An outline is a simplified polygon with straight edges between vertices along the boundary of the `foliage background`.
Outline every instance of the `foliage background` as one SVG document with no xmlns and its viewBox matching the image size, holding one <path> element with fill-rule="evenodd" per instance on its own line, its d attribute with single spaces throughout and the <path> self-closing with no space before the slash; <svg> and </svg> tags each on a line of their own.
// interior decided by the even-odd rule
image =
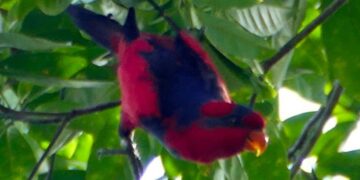
<svg viewBox="0 0 360 180">
<path fill-rule="evenodd" d="M 231 91 L 231 95 L 236 102 L 247 104 L 253 91 L 259 94 L 255 108 L 267 117 L 267 132 L 269 136 L 269 145 L 267 151 L 258 159 L 252 154 L 245 153 L 227 160 L 221 160 L 208 166 L 194 164 L 174 158 L 154 139 L 141 130 L 136 130 L 135 139 L 143 164 L 147 164 L 153 157 L 160 155 L 167 175 L 170 179 L 180 176 L 184 179 L 283 179 L 289 179 L 287 151 L 299 136 L 302 128 L 313 112 L 301 114 L 281 122 L 278 115 L 277 90 L 281 87 L 290 88 L 309 100 L 323 104 L 334 80 L 339 79 L 345 90 L 333 114 L 337 120 L 336 126 L 322 135 L 310 154 L 318 158 L 314 172 L 320 178 L 339 174 L 354 179 L 360 179 L 360 151 L 340 152 L 339 148 L 356 124 L 360 105 L 360 80 L 358 73 L 360 66 L 360 56 L 358 42 L 360 42 L 360 1 L 351 0 L 324 24 L 318 28 L 271 70 L 265 83 L 258 81 L 259 63 L 273 54 L 299 30 L 314 19 L 332 1 L 328 0 L 266 0 L 262 1 L 250 0 L 159 0 L 167 12 L 181 27 L 191 30 L 201 41 L 214 60 Z M 97 45 L 75 27 L 63 11 L 72 0 L 0 0 L 0 103 L 9 108 L 21 111 L 46 112 L 62 112 L 119 99 L 121 95 L 115 79 L 115 60 L 102 48 Z M 75 118 L 62 134 L 51 154 L 56 153 L 53 179 L 131 179 L 132 175 L 127 158 L 122 156 L 98 157 L 96 152 L 102 148 L 120 148 L 117 130 L 120 119 L 119 107 Z M 0 179 L 25 179 L 53 136 L 58 125 L 32 124 L 12 120 L 0 114 Z M 78 0 L 88 8 L 103 14 L 112 14 L 114 18 L 122 22 L 127 12 L 125 6 L 136 6 L 138 23 L 142 31 L 168 35 L 173 34 L 171 28 L 146 2 L 139 0 Z M 48 160 L 40 169 L 39 178 L 43 179 L 48 174 Z M 312 175 L 302 171 L 294 178 L 299 179 L 310 179 Z"/>
</svg>

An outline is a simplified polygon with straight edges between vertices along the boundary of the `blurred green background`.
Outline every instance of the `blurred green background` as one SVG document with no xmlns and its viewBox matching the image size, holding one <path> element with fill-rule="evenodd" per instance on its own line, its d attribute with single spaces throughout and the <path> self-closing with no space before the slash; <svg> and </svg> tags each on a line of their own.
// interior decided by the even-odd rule
<svg viewBox="0 0 360 180">
<path fill-rule="evenodd" d="M 304 125 L 313 113 L 309 112 L 281 121 L 279 115 L 278 91 L 282 86 L 291 89 L 308 100 L 324 105 L 332 83 L 337 78 L 345 89 L 333 113 L 337 123 L 332 129 L 322 134 L 310 155 L 318 158 L 312 174 L 301 170 L 294 179 L 312 179 L 315 173 L 319 179 L 339 175 L 353 179 L 360 179 L 360 150 L 344 152 L 338 150 L 357 123 L 360 104 L 360 79 L 358 75 L 360 68 L 360 1 L 351 0 L 287 55 L 266 75 L 266 82 L 261 82 L 257 77 L 261 74 L 260 63 L 273 54 L 302 28 L 320 14 L 331 0 L 225 0 L 158 0 L 168 15 L 181 27 L 188 30 L 201 41 L 205 49 L 209 52 L 230 90 L 232 98 L 238 103 L 247 104 L 253 91 L 259 94 L 254 108 L 266 116 L 269 145 L 267 151 L 259 158 L 248 152 L 226 160 L 221 160 L 210 165 L 199 165 L 177 159 L 169 154 L 155 139 L 142 130 L 137 130 L 134 137 L 142 161 L 145 166 L 155 157 L 160 155 L 168 179 L 180 178 L 188 179 L 290 179 L 287 151 L 299 136 Z M 81 3 L 87 8 L 102 14 L 111 14 L 114 19 L 123 22 L 127 12 L 126 7 L 135 6 L 139 28 L 143 31 L 158 34 L 171 35 L 175 34 L 161 16 L 144 0 L 0 0 L 0 103 L 9 108 L 20 111 L 43 112 L 65 112 L 119 99 L 121 95 L 116 78 L 116 60 L 102 48 L 90 40 L 88 36 L 78 30 L 63 11 L 71 3 Z M 98 158 L 97 151 L 102 148 L 120 148 L 117 130 L 120 119 L 119 107 L 75 118 L 61 135 L 51 152 L 56 158 L 52 179 L 133 179 L 128 159 L 123 156 L 109 156 Z M 34 124 L 15 121 L 0 113 L 0 179 L 26 179 L 36 162 L 48 145 L 56 130 L 57 125 Z M 45 161 L 38 174 L 39 179 L 44 179 L 49 169 L 49 161 Z"/>
</svg>

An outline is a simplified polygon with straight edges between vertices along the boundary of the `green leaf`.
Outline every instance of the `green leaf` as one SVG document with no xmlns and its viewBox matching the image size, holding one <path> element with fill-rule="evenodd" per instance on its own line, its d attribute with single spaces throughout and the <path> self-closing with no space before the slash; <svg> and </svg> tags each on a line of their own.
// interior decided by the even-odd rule
<svg viewBox="0 0 360 180">
<path fill-rule="evenodd" d="M 243 159 L 239 156 L 235 156 L 235 157 L 225 160 L 220 160 L 218 161 L 220 168 L 217 170 L 215 175 L 214 176 L 215 179 L 225 179 L 223 178 L 232 179 L 248 179 L 248 174 L 246 170 L 245 169 Z"/>
<path fill-rule="evenodd" d="M 63 156 L 69 158 L 72 156 L 75 151 L 77 143 L 77 138 L 81 133 L 82 132 L 66 129 L 60 134 L 60 135 L 58 139 L 55 143 L 53 147 L 51 149 L 49 156 L 55 153 L 56 153 L 61 156 Z M 47 145 L 46 148 L 48 147 Z"/>
<path fill-rule="evenodd" d="M 109 110 L 99 113 L 97 117 L 97 125 L 92 128 L 97 128 L 97 131 L 93 133 L 94 141 L 92 148 L 91 154 L 88 162 L 86 175 L 86 179 L 133 179 L 132 174 L 130 169 L 131 167 L 126 156 L 107 156 L 100 158 L 98 157 L 97 153 L 100 149 L 104 148 L 111 149 L 118 149 L 119 147 L 118 124 L 118 114 L 119 114 L 117 110 Z"/>
<path fill-rule="evenodd" d="M 215 171 L 214 170 L 218 167 L 216 163 L 214 163 L 210 165 L 202 165 L 191 162 L 190 161 L 186 161 L 176 157 L 175 155 L 171 154 L 165 149 L 164 149 L 161 154 L 161 159 L 165 169 L 166 173 L 166 174 L 170 179 L 174 179 L 176 177 L 180 176 L 184 179 L 193 179 L 198 180 L 207 179 L 210 177 L 214 176 Z"/>
<path fill-rule="evenodd" d="M 258 2 L 255 0 L 242 0 L 244 1 L 230 0 L 225 1 L 219 0 L 197 0 L 199 1 L 194 1 L 194 4 L 201 7 L 205 7 L 209 6 L 213 8 L 220 9 L 224 9 L 234 7 L 247 7 L 253 5 L 254 5 Z"/>
<path fill-rule="evenodd" d="M 142 2 L 141 0 L 111 0 L 115 3 L 117 3 L 123 5 L 127 7 L 137 7 L 135 6 Z"/>
<path fill-rule="evenodd" d="M 1 157 L 0 166 L 0 179 L 27 179 L 28 174 L 35 164 L 36 162 L 33 152 L 29 145 L 22 135 L 18 130 L 18 129 L 13 126 L 8 128 L 6 133 L 0 137 L 0 159 Z"/>
<path fill-rule="evenodd" d="M 337 126 L 324 134 L 321 135 L 316 144 L 316 145 L 312 151 L 312 154 L 315 155 L 319 156 L 319 158 L 327 158 L 325 157 L 330 156 L 333 154 L 337 153 L 340 147 L 345 140 L 353 129 L 355 124 L 354 120 L 353 122 L 346 122 L 335 125 Z"/>
<path fill-rule="evenodd" d="M 291 17 L 289 8 L 281 7 L 277 7 L 266 5 L 260 4 L 262 5 L 251 6 L 253 7 L 239 9 L 233 8 L 228 11 L 228 14 L 237 22 L 248 31 L 260 37 L 265 37 L 272 36 L 279 32 L 279 31 L 285 27 Z"/>
<path fill-rule="evenodd" d="M 9 87 L 4 87 L 6 88 L 3 88 L 1 93 L 2 95 L 2 99 L 5 103 L 6 101 L 6 105 L 11 108 L 15 108 L 19 104 L 19 100 L 20 100 L 13 88 Z"/>
<path fill-rule="evenodd" d="M 289 68 L 289 72 L 286 80 L 285 85 L 296 91 L 301 95 L 306 98 L 313 101 L 321 103 L 325 103 L 326 99 L 324 87 L 328 79 L 328 73 L 327 69 L 328 65 L 326 58 L 322 52 L 323 50 L 323 46 L 322 42 L 314 37 L 308 38 L 297 48 L 295 52 Z"/>
<path fill-rule="evenodd" d="M 68 15 L 64 13 L 60 14 L 57 16 L 48 16 L 36 9 L 28 14 L 24 20 L 21 28 L 21 32 L 27 35 L 31 36 L 44 38 L 51 41 L 60 42 L 73 42 L 73 44 L 86 44 L 89 49 L 88 45 L 95 45 L 95 43 L 90 41 L 83 38 L 78 29 L 70 19 Z"/>
<path fill-rule="evenodd" d="M 64 180 L 62 179 L 71 180 L 78 180 L 85 179 L 86 172 L 81 170 L 57 170 L 53 172 L 51 178 L 53 180 Z M 41 180 L 45 180 L 47 176 L 47 174 L 42 174 L 44 175 L 40 175 L 39 178 Z"/>
<path fill-rule="evenodd" d="M 206 36 L 212 44 L 216 48 L 221 52 L 232 60 L 235 64 L 239 64 L 239 61 L 233 59 L 239 59 L 243 58 L 250 59 L 258 58 L 265 54 L 269 53 L 271 48 L 269 43 L 264 39 L 262 39 L 246 31 L 237 25 L 223 18 L 221 18 L 208 14 L 199 12 L 198 15 L 205 28 L 205 34 Z M 248 62 L 249 64 L 253 63 Z"/>
<path fill-rule="evenodd" d="M 36 0 L 37 7 L 38 6 L 45 14 L 50 15 L 56 15 L 60 13 L 65 10 L 65 9 L 71 2 L 71 0 Z"/>
<path fill-rule="evenodd" d="M 271 35 L 271 32 L 276 33 L 271 36 L 270 35 L 272 47 L 276 49 L 279 49 L 291 39 L 295 35 L 299 28 L 303 19 L 306 8 L 306 0 L 302 0 L 298 1 L 283 1 L 282 6 L 277 8 L 271 7 L 266 7 L 270 12 L 271 10 L 270 16 L 265 13 L 266 12 L 265 8 L 259 8 L 259 9 L 263 13 L 259 14 L 262 18 L 266 22 L 265 19 L 273 19 L 266 23 L 260 23 L 261 24 L 267 24 L 265 25 L 258 26 L 266 29 L 255 30 L 258 31 L 257 35 L 261 31 L 263 35 L 265 31 L 270 31 L 267 34 Z M 275 89 L 278 89 L 283 86 L 283 82 L 287 76 L 288 68 L 293 56 L 293 51 L 290 51 L 278 62 L 273 66 L 267 74 Z M 257 17 L 252 24 L 259 24 L 258 19 L 261 17 Z M 271 30 L 266 30 L 270 28 L 269 26 L 274 26 Z M 264 60 L 269 58 L 272 56 L 268 56 Z M 276 24 L 272 25 L 273 20 Z"/>
<path fill-rule="evenodd" d="M 88 65 L 87 60 L 79 55 L 75 55 L 50 52 L 42 53 L 34 53 L 22 52 L 16 54 L 5 60 L 0 62 L 1 67 L 1 71 L 11 73 L 13 70 L 14 74 L 21 71 L 23 72 L 36 75 L 41 75 L 45 76 L 54 77 L 68 78 L 72 76 L 77 73 Z"/>
<path fill-rule="evenodd" d="M 28 137 L 32 138 L 33 139 L 40 145 L 40 142 L 50 142 L 58 126 L 54 125 L 44 125 L 34 124 L 30 124 L 29 127 L 30 130 L 29 131 Z M 37 150 L 40 150 L 40 146 L 39 149 Z"/>
<path fill-rule="evenodd" d="M 284 127 L 284 131 L 287 136 L 288 140 L 288 143 L 289 147 L 295 143 L 295 142 L 300 136 L 305 124 L 307 123 L 309 119 L 313 116 L 315 112 L 307 112 L 305 113 L 299 114 L 290 118 L 286 120 L 282 123 Z"/>
<path fill-rule="evenodd" d="M 331 79 L 339 79 L 341 83 L 346 89 L 347 93 L 351 94 L 353 98 L 360 100 L 360 78 L 358 78 L 359 71 L 360 67 L 360 55 L 358 45 L 360 41 L 360 37 L 358 33 L 360 30 L 360 24 L 358 12 L 360 11 L 360 1 L 350 1 L 337 11 L 335 15 L 331 16 L 329 20 L 324 23 L 322 27 L 322 40 L 324 43 L 327 57 L 329 61 Z M 323 0 L 322 4 L 326 5 L 333 1 L 327 0 Z"/>
<path fill-rule="evenodd" d="M 92 135 L 91 134 L 83 133 L 78 139 L 78 143 L 75 151 L 72 157 L 70 158 L 73 159 L 77 160 L 87 163 L 91 153 L 91 149 L 93 144 L 94 139 Z"/>
<path fill-rule="evenodd" d="M 161 145 L 158 139 L 154 139 L 156 138 L 150 134 L 142 129 L 137 129 L 135 132 L 134 138 L 134 142 L 136 142 L 137 146 L 136 146 L 139 153 L 140 155 L 141 153 L 141 158 L 142 162 L 148 162 L 153 158 L 159 155 L 161 152 L 163 148 L 163 147 L 162 143 Z"/>
<path fill-rule="evenodd" d="M 9 9 L 14 6 L 14 4 L 18 1 L 10 0 L 3 0 L 1 1 L 0 2 L 0 7 L 5 9 Z"/>
<path fill-rule="evenodd" d="M 0 74 L 5 75 L 3 76 L 11 77 L 24 82 L 31 83 L 36 85 L 52 87 L 65 88 L 79 88 L 96 87 L 109 86 L 113 85 L 113 82 L 104 81 L 90 80 L 69 80 L 52 77 L 37 75 L 30 73 L 20 71 L 16 71 L 0 69 Z"/>
<path fill-rule="evenodd" d="M 242 8 L 247 7 L 258 4 L 275 5 L 280 5 L 282 1 L 278 0 L 265 0 L 261 1 L 257 0 L 225 0 L 227 1 L 219 0 L 198 0 L 193 3 L 201 7 L 205 6 L 209 6 L 215 9 L 223 9 L 234 8 L 234 7 L 238 8 Z"/>
<path fill-rule="evenodd" d="M 0 74 L 17 79 L 17 80 L 43 86 L 64 87 L 80 88 L 85 87 L 99 87 L 112 85 L 114 83 L 112 81 L 108 81 L 84 79 L 71 79 L 71 77 L 78 73 L 86 67 L 88 66 L 88 62 L 84 58 L 79 55 L 74 55 L 59 53 L 18 53 L 5 60 L 0 62 Z"/>
<path fill-rule="evenodd" d="M 67 89 L 63 92 L 64 94 L 64 100 L 76 104 L 81 107 L 87 107 L 97 105 L 100 103 L 104 103 L 117 100 L 118 99 L 120 99 L 119 94 L 120 91 L 117 84 L 114 83 L 112 86 L 105 86 L 97 87 L 82 89 Z"/>
<path fill-rule="evenodd" d="M 8 28 L 6 29 L 13 30 L 18 30 L 21 26 L 21 24 L 23 20 L 28 14 L 30 11 L 34 9 L 35 5 L 34 0 L 25 0 L 27 1 L 17 0 L 18 1 L 13 0 L 13 2 L 17 2 L 9 9 L 9 12 L 6 23 L 7 23 Z"/>
<path fill-rule="evenodd" d="M 316 170 L 318 176 L 319 174 L 321 178 L 322 177 L 329 175 L 344 175 L 348 177 L 350 179 L 360 179 L 360 174 L 358 170 L 360 166 L 360 150 L 356 150 L 356 151 L 345 152 L 329 154 L 328 156 L 323 156 L 318 159 L 318 164 Z"/>
<path fill-rule="evenodd" d="M 0 33 L 0 48 L 14 48 L 22 50 L 31 51 L 41 51 L 52 50 L 58 48 L 63 48 L 69 46 L 65 43 L 58 43 L 54 42 L 44 39 L 27 36 L 23 34 L 17 33 Z"/>
<path fill-rule="evenodd" d="M 303 97 L 312 101 L 317 102 L 321 104 L 325 104 L 326 100 L 326 97 L 324 88 L 327 81 L 326 80 L 323 76 L 318 75 L 314 74 L 313 73 L 306 70 L 302 71 L 301 72 L 300 68 L 298 72 L 294 72 L 294 74 L 288 75 L 286 82 L 286 85 L 297 92 L 298 93 Z"/>
</svg>

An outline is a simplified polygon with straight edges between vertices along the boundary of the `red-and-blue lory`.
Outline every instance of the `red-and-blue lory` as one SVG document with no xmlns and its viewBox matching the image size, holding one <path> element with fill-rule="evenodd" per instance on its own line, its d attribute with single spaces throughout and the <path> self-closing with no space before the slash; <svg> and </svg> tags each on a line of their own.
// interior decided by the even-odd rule
<svg viewBox="0 0 360 180">
<path fill-rule="evenodd" d="M 156 35 L 138 31 L 134 9 L 130 7 L 125 24 L 121 25 L 107 16 L 96 14 L 79 6 L 70 6 L 67 10 L 77 26 L 91 36 L 93 40 L 97 42 L 115 54 L 119 61 L 117 71 L 122 97 L 122 118 L 119 132 L 121 136 L 128 136 L 134 128 L 142 128 L 159 139 L 169 151 L 184 159 L 202 163 L 209 163 L 220 158 L 225 158 L 246 150 L 254 151 L 258 154 L 264 151 L 266 144 L 264 132 L 264 120 L 260 114 L 244 106 L 236 104 L 231 100 L 227 89 L 217 70 L 207 52 L 202 48 L 201 44 L 184 30 L 179 30 L 175 37 Z"/>
</svg>

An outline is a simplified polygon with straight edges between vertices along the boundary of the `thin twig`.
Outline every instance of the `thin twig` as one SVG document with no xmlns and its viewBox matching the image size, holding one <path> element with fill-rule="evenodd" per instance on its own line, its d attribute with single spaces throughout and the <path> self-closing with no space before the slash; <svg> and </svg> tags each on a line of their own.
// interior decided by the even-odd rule
<svg viewBox="0 0 360 180">
<path fill-rule="evenodd" d="M 318 180 L 319 178 L 317 176 L 314 168 L 312 168 L 311 172 L 311 176 L 312 180 Z"/>
<path fill-rule="evenodd" d="M 90 107 L 80 109 L 76 109 L 68 112 L 58 113 L 36 112 L 18 111 L 7 108 L 1 105 L 0 106 L 0 116 L 2 116 L 11 119 L 15 121 L 20 121 L 32 123 L 39 123 L 43 124 L 58 123 L 62 121 L 62 119 L 70 114 L 74 114 L 74 117 L 92 113 L 115 107 L 120 105 L 122 101 L 111 101 L 113 102 L 109 102 L 97 105 Z"/>
<path fill-rule="evenodd" d="M 95 112 L 96 112 L 112 108 L 119 106 L 121 103 L 121 101 L 111 101 L 113 102 L 109 102 L 101 104 L 96 105 L 92 107 L 82 109 L 78 109 L 71 112 L 74 114 L 76 115 L 74 116 L 79 116 L 92 113 Z"/>
<path fill-rule="evenodd" d="M 168 23 L 171 27 L 173 29 L 177 32 L 181 30 L 180 29 L 176 23 L 169 17 L 168 17 L 160 6 L 155 2 L 153 1 L 155 0 L 147 0 L 156 10 L 157 12 L 158 10 L 159 15 L 163 17 Z"/>
<path fill-rule="evenodd" d="M 143 172 L 143 167 L 140 160 L 138 156 L 135 152 L 135 150 L 132 144 L 134 144 L 129 136 L 125 136 L 125 137 L 120 136 L 120 137 L 125 143 L 126 148 L 125 149 L 103 149 L 99 150 L 97 154 L 101 157 L 101 156 L 118 155 L 126 155 L 129 157 L 130 163 L 132 167 L 133 171 L 133 173 L 136 179 L 140 179 L 141 176 Z"/>
<path fill-rule="evenodd" d="M 63 131 L 71 119 L 72 118 L 74 117 L 70 116 L 68 117 L 63 119 L 62 122 L 56 132 L 47 148 L 44 152 L 39 160 L 35 165 L 31 172 L 30 177 L 29 175 L 28 180 L 32 180 L 36 174 L 41 165 L 45 160 L 49 154 L 51 150 L 60 136 L 60 135 Z"/>
<path fill-rule="evenodd" d="M 336 81 L 333 85 L 333 89 L 328 97 L 327 103 L 325 107 L 321 107 L 319 111 L 314 115 L 304 128 L 302 133 L 297 141 L 294 145 L 289 151 L 289 158 L 293 163 L 291 170 L 291 178 L 293 178 L 297 172 L 303 160 L 310 152 L 321 134 L 323 128 L 325 124 L 331 115 L 333 110 L 337 103 L 343 90 L 340 84 Z"/>
<path fill-rule="evenodd" d="M 284 56 L 295 47 L 318 26 L 322 23 L 329 17 L 337 11 L 347 0 L 334 0 L 332 4 L 331 4 L 316 18 L 308 25 L 301 31 L 298 33 L 284 45 L 283 45 L 277 53 L 262 63 L 263 72 L 264 74 L 258 78 L 263 81 L 263 78 L 275 64 L 281 60 L 283 56 Z M 254 93 L 249 104 L 252 105 L 256 102 L 256 93 Z"/>
<path fill-rule="evenodd" d="M 253 93 L 250 99 L 249 108 L 252 109 L 253 109 L 256 101 L 257 95 L 257 93 Z"/>
<path fill-rule="evenodd" d="M 65 113 L 56 113 L 38 112 L 33 112 L 19 111 L 13 110 L 4 106 L 0 104 L 0 113 L 1 115 L 7 117 L 5 118 L 18 119 L 27 118 L 31 116 L 31 117 L 38 116 L 44 116 L 49 118 L 50 117 L 61 117 L 67 114 Z"/>
<path fill-rule="evenodd" d="M 313 130 L 312 127 L 314 127 L 319 119 L 321 118 L 323 114 L 325 109 L 324 107 L 320 107 L 320 109 L 311 117 L 307 123 L 307 124 L 304 125 L 303 130 L 301 133 L 301 135 L 297 140 L 293 146 L 289 149 L 288 154 L 288 159 L 291 161 L 295 161 L 295 156 L 297 151 L 302 148 L 302 147 L 309 138 L 308 135 L 310 135 L 312 130 Z"/>
<path fill-rule="evenodd" d="M 51 180 L 52 178 L 52 176 L 54 168 L 56 156 L 56 153 L 52 154 L 54 155 L 51 155 L 50 159 L 50 163 L 49 168 L 47 175 L 45 179 L 47 180 Z"/>
<path fill-rule="evenodd" d="M 282 47 L 277 53 L 270 58 L 264 61 L 263 65 L 264 74 L 265 74 L 270 70 L 273 65 L 280 61 L 283 56 L 285 55 L 307 36 L 318 26 L 323 23 L 326 19 L 337 11 L 347 0 L 336 0 L 330 5 L 315 19 L 300 32 L 297 34 L 283 46 Z"/>
<path fill-rule="evenodd" d="M 124 137 L 124 139 L 126 143 L 126 148 L 127 154 L 130 160 L 130 164 L 132 165 L 132 170 L 133 168 L 134 174 L 136 179 L 139 180 L 143 172 L 143 167 L 139 158 L 135 153 L 135 149 L 133 147 L 131 138 L 128 136 Z"/>
<path fill-rule="evenodd" d="M 115 107 L 120 105 L 121 101 L 117 101 L 115 102 L 111 102 L 102 104 L 87 108 L 74 110 L 67 113 L 66 114 L 65 112 L 63 117 L 58 117 L 48 120 L 48 121 L 55 122 L 61 121 L 61 123 L 51 141 L 49 145 L 42 155 L 38 162 L 35 165 L 28 179 L 30 180 L 33 179 L 41 165 L 45 160 L 49 154 L 54 145 L 57 141 L 60 135 L 63 131 L 69 122 L 75 117 L 96 112 Z M 33 115 L 44 114 L 42 113 L 33 113 L 17 111 L 11 110 L 12 111 L 7 111 L 5 112 L 9 112 L 22 115 Z M 7 107 L 6 110 L 10 110 Z M 54 113 L 56 114 L 57 117 L 58 113 Z M 4 108 L 1 109 L 4 110 Z"/>
<path fill-rule="evenodd" d="M 134 144 L 133 143 L 130 137 L 128 136 L 124 137 L 120 137 L 125 143 L 126 148 L 124 149 L 103 149 L 99 150 L 97 154 L 98 154 L 99 157 L 105 156 L 118 155 L 127 155 L 130 161 L 130 163 L 132 167 L 133 173 L 135 177 L 137 180 L 140 179 L 141 176 L 143 172 L 143 167 L 140 160 L 138 156 L 135 152 L 135 150 L 132 144 Z"/>
</svg>

